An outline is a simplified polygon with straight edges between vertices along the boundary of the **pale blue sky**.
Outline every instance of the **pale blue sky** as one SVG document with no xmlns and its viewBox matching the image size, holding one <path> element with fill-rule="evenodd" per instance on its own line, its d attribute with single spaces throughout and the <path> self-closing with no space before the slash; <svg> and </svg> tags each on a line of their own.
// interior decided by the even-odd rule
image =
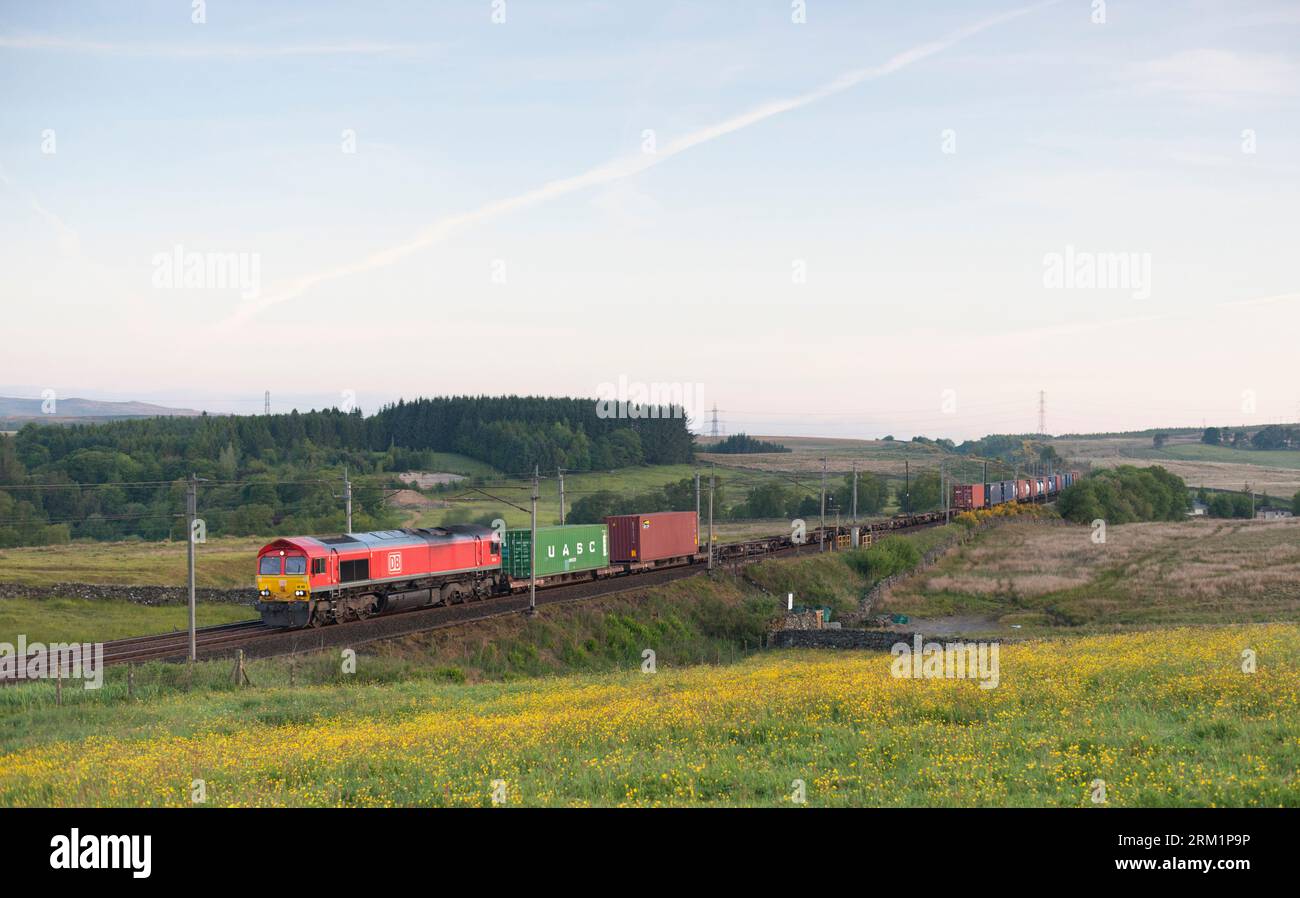
<svg viewBox="0 0 1300 898">
<path fill-rule="evenodd" d="M 789 2 L 505 2 L 506 23 L 493 25 L 491 0 L 448 3 L 207 3 L 205 24 L 193 24 L 189 2 L 0 4 L 0 284 L 4 305 L 0 391 L 164 400 L 251 412 L 270 388 L 278 406 L 334 404 L 348 390 L 367 411 L 397 396 L 457 392 L 587 394 L 622 378 L 700 384 L 734 430 L 768 433 L 976 435 L 1035 427 L 1038 390 L 1045 389 L 1052 432 L 1295 418 L 1300 407 L 1292 344 L 1300 322 L 1295 256 L 1300 165 L 1300 4 L 1268 2 L 1108 2 L 1103 25 L 1087 0 L 1031 5 L 1012 2 L 855 3 L 808 0 L 806 24 L 793 24 Z M 154 259 L 180 245 L 189 253 L 256 253 L 261 282 L 255 299 L 229 289 L 156 289 Z M 1148 255 L 1149 291 L 1044 288 L 1044 255 L 1067 249 Z M 655 131 L 656 154 L 642 152 L 645 130 Z"/>
</svg>

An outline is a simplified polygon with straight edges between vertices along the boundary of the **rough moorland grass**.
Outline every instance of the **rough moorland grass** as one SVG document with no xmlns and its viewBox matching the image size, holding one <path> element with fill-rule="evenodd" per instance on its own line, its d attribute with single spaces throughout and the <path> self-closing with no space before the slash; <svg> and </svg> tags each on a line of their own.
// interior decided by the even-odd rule
<svg viewBox="0 0 1300 898">
<path fill-rule="evenodd" d="M 1181 443 L 1167 446 L 1159 450 L 1153 449 L 1143 450 L 1139 457 L 1162 458 L 1196 461 L 1226 462 L 1247 465 L 1289 468 L 1300 468 L 1300 451 L 1290 450 L 1258 450 L 1236 449 L 1224 446 L 1214 446 L 1198 443 Z"/>
<path fill-rule="evenodd" d="M 105 641 L 184 629 L 188 626 L 188 610 L 184 605 L 148 606 L 123 600 L 90 600 L 57 597 L 45 599 L 0 599 L 0 642 L 14 643 L 19 634 L 26 635 L 28 642 L 84 642 Z M 257 616 L 250 606 L 210 603 L 196 606 L 198 627 L 251 619 Z"/>
<path fill-rule="evenodd" d="M 800 557 L 760 562 L 743 568 L 743 577 L 760 589 L 776 598 L 780 606 L 784 607 L 787 595 L 793 592 L 795 605 L 829 607 L 840 612 L 856 610 L 860 598 L 867 588 L 867 580 L 844 561 L 849 553 L 840 552 L 834 553 L 827 552 Z"/>
<path fill-rule="evenodd" d="M 980 535 L 974 542 L 948 554 L 938 565 L 894 587 L 879 607 L 919 617 L 971 614 L 985 615 L 1003 625 L 1020 624 L 1024 631 L 1096 630 L 1138 626 L 1293 620 L 1300 614 L 1300 521 L 1272 522 L 1193 520 L 1181 522 L 1140 523 L 1107 528 L 1105 544 L 1094 543 L 1090 527 L 1043 527 L 1016 523 Z"/>
<path fill-rule="evenodd" d="M 902 478 L 909 465 L 913 475 L 924 470 L 939 471 L 941 463 L 946 464 L 948 472 L 960 479 L 977 480 L 982 476 L 984 459 L 948 453 L 936 446 L 911 442 L 777 436 L 760 436 L 756 438 L 777 442 L 792 450 L 788 453 L 722 454 L 708 452 L 711 440 L 701 440 L 701 460 L 750 472 L 759 471 L 820 475 L 824 458 L 831 471 L 848 472 L 855 463 L 858 470 Z M 992 459 L 989 473 L 997 473 L 1000 462 Z M 813 478 L 804 476 L 807 482 L 816 483 Z M 838 486 L 841 476 L 837 474 L 834 480 Z"/>
<path fill-rule="evenodd" d="M 1042 805 L 1088 807 L 1094 780 L 1103 779 L 1110 805 L 1300 805 L 1300 627 L 1293 625 L 1165 631 L 1002 646 L 1000 686 L 985 691 L 975 681 L 894 679 L 889 653 L 772 652 L 726 667 L 659 668 L 658 673 L 624 672 L 480 685 L 421 682 L 195 693 L 116 705 L 90 738 L 60 738 L 54 726 L 24 737 L 25 747 L 0 756 L 0 805 L 187 805 L 192 779 L 204 779 L 209 803 L 219 805 L 488 805 L 494 780 L 504 781 L 507 803 L 528 805 L 647 804 L 790 805 L 796 779 L 804 781 L 809 805 Z M 1257 653 L 1258 672 L 1243 673 L 1240 654 L 1248 647 Z"/>
</svg>

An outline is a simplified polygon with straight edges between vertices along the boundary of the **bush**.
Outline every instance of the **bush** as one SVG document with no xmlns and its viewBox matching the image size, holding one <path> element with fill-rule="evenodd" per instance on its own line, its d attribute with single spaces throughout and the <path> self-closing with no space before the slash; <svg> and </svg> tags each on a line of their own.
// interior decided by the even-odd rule
<svg viewBox="0 0 1300 898">
<path fill-rule="evenodd" d="M 1075 483 L 1061 492 L 1057 507 L 1061 516 L 1076 523 L 1087 523 L 1100 518 L 1111 524 L 1120 524 L 1141 521 L 1182 520 L 1190 502 L 1185 481 L 1160 466 L 1139 469 L 1133 466 L 1120 466 L 1105 470 Z"/>
<path fill-rule="evenodd" d="M 1252 517 L 1254 504 L 1251 495 L 1244 493 L 1229 493 L 1222 492 L 1214 494 L 1208 505 L 1208 514 L 1213 517 L 1222 518 L 1241 518 L 1248 519 Z"/>
<path fill-rule="evenodd" d="M 921 552 L 908 540 L 899 536 L 887 536 L 867 548 L 854 550 L 848 553 L 845 560 L 857 572 L 870 580 L 878 580 L 911 570 L 921 562 Z"/>
</svg>

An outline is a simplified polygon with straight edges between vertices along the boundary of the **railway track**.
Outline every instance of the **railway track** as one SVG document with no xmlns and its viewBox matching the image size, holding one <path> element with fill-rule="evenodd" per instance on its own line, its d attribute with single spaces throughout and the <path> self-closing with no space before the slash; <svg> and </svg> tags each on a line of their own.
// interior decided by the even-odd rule
<svg viewBox="0 0 1300 898">
<path fill-rule="evenodd" d="M 248 658 L 265 658 L 341 648 L 523 612 L 529 608 L 529 595 L 525 592 L 460 603 L 419 609 L 318 628 L 285 630 L 269 627 L 256 619 L 196 629 L 196 649 L 199 660 L 227 657 L 242 649 Z M 537 607 L 602 597 L 659 585 L 707 572 L 703 562 L 678 564 L 621 576 L 555 585 L 537 589 Z M 177 661 L 189 658 L 189 638 L 187 630 L 104 642 L 102 662 L 105 666 L 153 661 Z M 803 545 L 777 545 L 785 537 L 773 537 L 720 545 L 715 568 L 735 568 L 762 560 L 819 553 L 818 533 L 814 531 Z M 894 532 L 924 529 L 942 523 L 942 516 L 926 515 L 904 523 L 895 519 L 870 527 L 875 532 Z M 14 683 L 17 679 L 0 677 L 0 684 Z M 834 535 L 828 527 L 828 552 Z"/>
<path fill-rule="evenodd" d="M 167 633 L 127 638 L 103 643 L 101 662 L 104 666 L 160 660 L 182 659 L 189 657 L 189 631 L 173 631 Z M 199 628 L 195 632 L 196 648 L 200 657 L 205 657 L 223 647 L 240 645 L 261 635 L 277 632 L 257 619 Z M 73 662 L 63 650 L 55 654 L 51 651 L 46 664 L 59 666 L 60 675 L 66 678 L 73 675 Z M 0 685 L 7 685 L 26 679 L 13 676 L 0 676 Z M 28 664 L 34 656 L 33 652 L 25 656 Z M 73 643 L 55 643 L 59 645 L 76 645 Z"/>
<path fill-rule="evenodd" d="M 104 644 L 104 664 L 128 663 L 170 658 L 178 654 L 189 655 L 189 631 L 175 631 L 170 633 L 116 640 Z M 206 649 L 228 644 L 236 645 L 251 638 L 275 631 L 256 618 L 245 621 L 200 628 L 195 631 L 196 648 L 202 653 Z"/>
</svg>

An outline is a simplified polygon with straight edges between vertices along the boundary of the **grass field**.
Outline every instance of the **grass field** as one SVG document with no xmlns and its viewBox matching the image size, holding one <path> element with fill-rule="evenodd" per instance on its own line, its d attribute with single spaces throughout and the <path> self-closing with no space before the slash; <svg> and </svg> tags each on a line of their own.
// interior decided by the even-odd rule
<svg viewBox="0 0 1300 898">
<path fill-rule="evenodd" d="M 1214 489 L 1243 491 L 1247 483 L 1257 495 L 1268 494 L 1276 499 L 1289 501 L 1300 488 L 1300 470 L 1286 467 L 1266 467 L 1258 464 L 1205 461 L 1183 461 L 1175 459 L 1145 459 L 1130 457 L 1092 460 L 1093 467 L 1105 467 L 1126 464 L 1135 464 L 1141 467 L 1158 464 L 1180 477 L 1193 489 L 1203 486 Z"/>
<path fill-rule="evenodd" d="M 1066 458 L 1090 459 L 1120 456 L 1139 459 L 1212 462 L 1267 467 L 1300 469 L 1300 450 L 1270 450 L 1236 449 L 1229 446 L 1204 444 L 1195 436 L 1183 436 L 1169 439 L 1163 447 L 1156 449 L 1150 437 L 1127 437 L 1055 439 L 1050 442 Z"/>
<path fill-rule="evenodd" d="M 149 584 L 179 587 L 187 582 L 187 555 L 185 542 L 150 542 L 134 541 L 112 542 L 81 541 L 64 545 L 0 549 L 0 582 L 45 585 L 62 582 L 131 585 Z M 214 537 L 196 547 L 196 582 L 199 587 L 230 588 L 251 587 L 256 552 L 270 540 L 265 537 Z"/>
<path fill-rule="evenodd" d="M 980 629 L 1006 634 L 1175 624 L 1294 620 L 1300 615 L 1300 520 L 1262 521 L 1192 520 L 1180 522 L 1140 523 L 1107 528 L 1105 544 L 1093 543 L 1091 528 L 1014 523 L 980 535 L 976 541 L 948 554 L 939 564 L 893 587 L 878 607 L 881 611 L 908 613 L 922 629 L 926 619 L 957 615 L 981 619 Z"/>
<path fill-rule="evenodd" d="M 702 439 L 700 459 L 705 463 L 714 462 L 719 466 L 751 472 L 784 472 L 792 474 L 809 484 L 819 484 L 823 457 L 827 458 L 827 468 L 839 479 L 856 465 L 858 470 L 901 479 L 908 470 L 914 476 L 923 471 L 938 471 L 942 461 L 954 478 L 976 480 L 983 476 L 983 459 L 945 453 L 937 447 L 913 442 L 777 436 L 756 436 L 762 440 L 779 443 L 792 450 L 788 453 L 724 454 L 708 453 L 709 438 Z M 994 476 L 1000 471 L 1000 462 L 990 461 L 990 476 Z"/>
<path fill-rule="evenodd" d="M 466 456 L 453 453 L 431 452 L 431 462 L 428 468 L 430 472 L 452 473 L 468 477 L 491 477 L 500 476 L 500 472 L 489 464 Z"/>
<path fill-rule="evenodd" d="M 122 600 L 88 600 L 68 598 L 33 599 L 0 599 L 0 641 L 15 644 L 18 634 L 24 634 L 29 642 L 51 642 L 60 641 L 93 642 L 182 630 L 188 627 L 188 609 L 184 606 L 149 606 Z M 204 626 L 247 620 L 257 616 L 250 606 L 212 603 L 196 605 L 196 625 Z"/>
<path fill-rule="evenodd" d="M 1300 451 L 1290 450 L 1277 450 L 1269 451 L 1238 449 L 1222 446 L 1213 446 L 1200 443 L 1168 444 L 1161 449 L 1142 450 L 1140 457 L 1160 458 L 1176 460 L 1203 461 L 1238 464 L 1246 464 L 1267 467 L 1300 469 Z"/>
<path fill-rule="evenodd" d="M 1124 437 L 1052 440 L 1052 445 L 1067 459 L 1087 462 L 1096 467 L 1106 467 L 1127 464 L 1142 466 L 1159 464 L 1183 479 L 1193 488 L 1203 486 L 1218 489 L 1242 490 L 1247 483 L 1258 493 L 1267 493 L 1279 499 L 1290 499 L 1300 488 L 1300 452 L 1287 450 L 1260 451 L 1202 444 L 1196 435 L 1174 438 L 1160 449 L 1155 449 L 1149 437 Z"/>
<path fill-rule="evenodd" d="M 75 724 L 51 724 L 49 707 L 32 708 L 23 747 L 0 756 L 0 805 L 189 805 L 192 780 L 202 779 L 212 805 L 490 805 L 495 787 L 507 805 L 793 805 L 801 781 L 808 805 L 1030 805 L 1089 807 L 1096 779 L 1105 780 L 1108 806 L 1300 805 L 1300 628 L 1292 624 L 1103 636 L 1002 646 L 998 688 L 984 690 L 972 680 L 914 680 L 891 677 L 889 653 L 771 652 L 725 667 L 704 666 L 642 674 L 635 663 L 623 672 L 479 685 L 409 683 L 192 693 L 157 700 L 81 706 Z M 1248 647 L 1258 655 L 1258 672 L 1244 674 L 1240 655 Z"/>
</svg>

